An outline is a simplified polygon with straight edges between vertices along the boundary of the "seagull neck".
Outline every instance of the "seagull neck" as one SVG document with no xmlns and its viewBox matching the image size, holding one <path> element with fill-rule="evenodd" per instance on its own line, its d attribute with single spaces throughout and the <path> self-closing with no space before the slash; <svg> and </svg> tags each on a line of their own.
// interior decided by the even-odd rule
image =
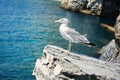
<svg viewBox="0 0 120 80">
<path fill-rule="evenodd" d="M 60 25 L 66 27 L 67 27 L 68 24 L 64 23 L 62 24 Z"/>
</svg>

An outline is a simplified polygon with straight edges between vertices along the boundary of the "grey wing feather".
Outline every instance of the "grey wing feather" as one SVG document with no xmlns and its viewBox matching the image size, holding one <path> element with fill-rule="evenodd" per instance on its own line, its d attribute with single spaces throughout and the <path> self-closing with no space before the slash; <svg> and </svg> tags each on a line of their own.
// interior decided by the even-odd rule
<svg viewBox="0 0 120 80">
<path fill-rule="evenodd" d="M 82 35 L 74 29 L 69 28 L 66 32 L 74 41 L 76 43 L 89 43 L 88 39 L 84 36 L 86 35 Z"/>
<path fill-rule="evenodd" d="M 68 34 L 75 35 L 82 35 L 74 29 L 70 28 L 68 28 L 69 29 L 65 32 Z"/>
</svg>

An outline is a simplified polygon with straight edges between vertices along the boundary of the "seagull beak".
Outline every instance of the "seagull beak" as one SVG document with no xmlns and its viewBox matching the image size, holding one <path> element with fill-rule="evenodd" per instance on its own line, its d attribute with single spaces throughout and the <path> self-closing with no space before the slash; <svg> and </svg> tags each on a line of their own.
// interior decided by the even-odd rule
<svg viewBox="0 0 120 80">
<path fill-rule="evenodd" d="M 60 22 L 60 20 L 55 20 L 55 23 Z"/>
</svg>

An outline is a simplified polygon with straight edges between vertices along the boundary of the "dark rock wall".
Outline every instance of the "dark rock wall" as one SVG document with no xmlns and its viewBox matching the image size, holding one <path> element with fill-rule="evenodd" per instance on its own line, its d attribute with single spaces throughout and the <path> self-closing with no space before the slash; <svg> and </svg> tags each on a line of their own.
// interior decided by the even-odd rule
<svg viewBox="0 0 120 80">
<path fill-rule="evenodd" d="M 120 0 L 103 0 L 103 3 L 101 4 L 103 4 L 101 16 L 108 17 L 109 18 L 116 19 L 119 14 L 120 10 Z"/>
</svg>

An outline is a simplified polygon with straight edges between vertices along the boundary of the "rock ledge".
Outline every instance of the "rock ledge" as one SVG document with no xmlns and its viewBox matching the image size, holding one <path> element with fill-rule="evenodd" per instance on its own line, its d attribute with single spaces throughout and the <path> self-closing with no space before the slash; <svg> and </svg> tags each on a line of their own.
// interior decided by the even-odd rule
<svg viewBox="0 0 120 80">
<path fill-rule="evenodd" d="M 37 80 L 120 80 L 120 64 L 118 63 L 110 63 L 100 60 L 90 57 L 89 57 L 82 55 L 78 55 L 74 53 L 70 53 L 69 55 L 66 54 L 66 50 L 63 49 L 59 47 L 51 45 L 47 45 L 44 49 L 42 58 L 41 59 L 37 59 L 34 70 L 33 71 L 33 75 L 35 75 L 36 79 Z"/>
</svg>

